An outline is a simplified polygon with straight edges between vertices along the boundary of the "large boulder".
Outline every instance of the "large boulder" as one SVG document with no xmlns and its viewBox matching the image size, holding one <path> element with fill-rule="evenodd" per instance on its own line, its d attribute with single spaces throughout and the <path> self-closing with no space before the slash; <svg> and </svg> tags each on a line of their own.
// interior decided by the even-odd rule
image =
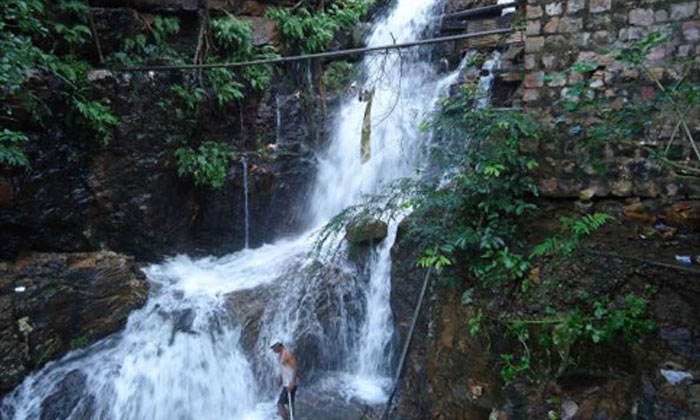
<svg viewBox="0 0 700 420">
<path fill-rule="evenodd" d="M 66 254 L 54 253 L 28 255 L 11 264 L 0 264 L 0 363 L 3 367 L 0 371 L 0 395 L 15 387 L 29 372 L 72 349 L 83 346 L 122 328 L 130 311 L 139 307 L 145 302 L 147 295 L 147 282 L 132 258 L 111 252 Z"/>
<path fill-rule="evenodd" d="M 40 420 L 60 420 L 68 418 L 79 420 L 86 420 L 93 418 L 94 398 L 85 392 L 87 378 L 83 373 L 77 370 L 74 370 L 67 373 L 61 381 L 57 383 L 52 393 L 42 402 Z"/>
<path fill-rule="evenodd" d="M 329 262 L 311 267 L 291 267 L 289 272 L 273 283 L 252 289 L 235 292 L 227 296 L 226 309 L 235 324 L 241 327 L 241 342 L 243 350 L 253 363 L 254 370 L 262 377 L 266 372 L 265 358 L 260 356 L 269 352 L 270 331 L 264 328 L 275 324 L 275 319 L 284 319 L 290 334 L 293 338 L 289 345 L 298 357 L 300 369 L 307 380 L 318 372 L 338 369 L 347 357 L 345 343 L 356 339 L 364 314 L 361 302 L 367 279 L 362 270 L 357 270 Z"/>
<path fill-rule="evenodd" d="M 346 238 L 350 243 L 358 244 L 378 242 L 386 238 L 388 231 L 388 227 L 387 223 L 376 219 L 367 219 L 359 221 L 353 221 L 346 226 Z"/>
</svg>

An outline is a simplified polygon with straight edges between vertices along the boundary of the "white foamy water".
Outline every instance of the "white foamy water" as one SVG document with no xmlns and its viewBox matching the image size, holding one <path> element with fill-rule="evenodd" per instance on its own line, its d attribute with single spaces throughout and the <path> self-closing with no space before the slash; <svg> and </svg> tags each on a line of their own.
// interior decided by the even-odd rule
<svg viewBox="0 0 700 420">
<path fill-rule="evenodd" d="M 82 419 L 81 413 L 91 413 L 92 418 L 122 420 L 222 420 L 258 420 L 275 418 L 277 389 L 273 381 L 278 364 L 267 346 L 271 337 L 280 337 L 296 352 L 302 366 L 297 419 L 319 418 L 303 412 L 303 400 L 309 408 L 320 393 L 341 404 L 354 400 L 376 405 L 385 401 L 391 375 L 393 324 L 390 302 L 391 248 L 396 237 L 398 220 L 389 221 L 389 236 L 372 250 L 365 265 L 343 260 L 316 261 L 309 257 L 319 228 L 344 207 L 362 202 L 364 194 L 376 193 L 393 180 L 414 175 L 421 162 L 425 135 L 418 130 L 418 124 L 433 107 L 439 95 L 457 78 L 457 73 L 439 76 L 423 50 L 409 50 L 396 54 L 367 56 L 362 63 L 362 89 L 374 92 L 372 111 L 371 159 L 363 165 L 360 152 L 361 131 L 366 105 L 354 95 L 345 99 L 336 111 L 329 148 L 319 158 L 318 174 L 309 208 L 309 231 L 295 238 L 217 258 L 191 259 L 182 255 L 145 270 L 152 288 L 146 306 L 130 315 L 125 330 L 86 349 L 74 352 L 36 372 L 2 402 L 1 418 L 36 419 L 59 382 L 70 372 L 79 371 L 86 383 L 79 402 L 67 418 Z M 438 0 L 399 0 L 386 17 L 376 22 L 367 42 L 371 46 L 419 40 L 430 25 Z M 323 413 L 323 407 L 312 407 L 327 419 L 340 418 L 335 405 Z"/>
</svg>

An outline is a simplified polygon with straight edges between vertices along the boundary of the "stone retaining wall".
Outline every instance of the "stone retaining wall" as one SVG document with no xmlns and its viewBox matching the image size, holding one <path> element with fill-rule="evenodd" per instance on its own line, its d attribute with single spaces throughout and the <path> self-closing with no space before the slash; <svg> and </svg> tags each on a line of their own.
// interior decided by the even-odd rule
<svg viewBox="0 0 700 420">
<path fill-rule="evenodd" d="M 589 86 L 599 95 L 607 97 L 618 107 L 653 99 L 659 94 L 659 90 L 649 78 L 636 69 L 616 60 L 614 51 L 643 39 L 654 30 L 671 34 L 668 41 L 650 51 L 646 63 L 651 72 L 661 80 L 672 81 L 684 76 L 684 67 L 677 59 L 695 57 L 696 66 L 688 77 L 698 78 L 697 58 L 700 54 L 700 2 L 683 0 L 662 1 L 654 0 L 560 0 L 527 0 L 526 5 L 523 99 L 527 110 L 540 114 L 543 121 L 553 121 L 563 113 L 558 101 L 581 79 L 566 71 L 574 62 L 593 62 L 598 65 L 592 72 Z M 680 179 L 665 169 L 659 160 L 649 158 L 649 150 L 638 146 L 646 146 L 662 151 L 676 126 L 676 119 L 670 115 L 650 124 L 640 139 L 624 139 L 626 144 L 608 142 L 590 151 L 600 161 L 604 171 L 596 170 L 577 150 L 575 137 L 568 134 L 565 125 L 557 135 L 565 140 L 544 139 L 528 146 L 528 151 L 540 157 L 541 168 L 540 187 L 545 196 L 571 197 L 590 187 L 596 196 L 640 196 L 645 197 L 668 196 L 700 196 L 700 182 Z M 694 157 L 688 142 L 681 139 L 674 143 L 676 161 Z M 696 140 L 700 139 L 700 113 L 695 109 L 689 116 L 689 126 Z"/>
</svg>

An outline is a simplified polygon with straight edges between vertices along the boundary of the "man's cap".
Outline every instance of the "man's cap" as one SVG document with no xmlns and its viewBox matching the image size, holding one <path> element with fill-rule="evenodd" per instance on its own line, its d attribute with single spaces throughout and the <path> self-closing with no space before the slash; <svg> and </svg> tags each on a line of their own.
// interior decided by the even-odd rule
<svg viewBox="0 0 700 420">
<path fill-rule="evenodd" d="M 270 348 L 273 348 L 277 346 L 278 345 L 282 345 L 282 341 L 278 339 L 275 338 L 270 341 Z"/>
</svg>

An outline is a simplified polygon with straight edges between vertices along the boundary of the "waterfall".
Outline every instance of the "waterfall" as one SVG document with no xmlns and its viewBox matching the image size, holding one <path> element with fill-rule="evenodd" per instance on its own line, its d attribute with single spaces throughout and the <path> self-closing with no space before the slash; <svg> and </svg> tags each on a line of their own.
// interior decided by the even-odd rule
<svg viewBox="0 0 700 420">
<path fill-rule="evenodd" d="M 276 139 L 276 144 L 279 145 L 281 144 L 281 105 L 280 101 L 279 92 L 276 96 L 276 133 L 275 131 Z"/>
<path fill-rule="evenodd" d="M 248 169 L 247 158 L 243 157 L 241 160 L 242 164 L 243 178 L 244 206 L 244 218 L 245 240 L 244 244 L 246 249 L 248 249 L 250 244 L 250 226 L 249 219 L 250 221 L 249 212 L 249 192 L 248 173 Z"/>
<path fill-rule="evenodd" d="M 482 67 L 482 75 L 479 80 L 477 90 L 477 95 L 478 97 L 476 105 L 476 109 L 484 109 L 491 106 L 492 91 L 494 79 L 494 70 L 499 67 L 501 60 L 501 55 L 499 51 L 494 51 L 491 58 L 485 61 Z"/>
<path fill-rule="evenodd" d="M 363 60 L 360 83 L 366 91 L 373 91 L 371 160 L 361 163 L 360 142 L 365 106 L 355 95 L 345 98 L 334 112 L 329 148 L 319 156 L 318 171 L 308 212 L 308 229 L 303 235 L 247 250 L 249 238 L 247 161 L 243 158 L 246 249 L 224 257 L 193 260 L 182 255 L 144 270 L 152 286 L 146 306 L 130 315 L 125 329 L 85 349 L 72 352 L 29 376 L 0 406 L 0 418 L 39 419 L 43 404 L 51 400 L 59 382 L 71 372 L 80 372 L 86 384 L 68 418 L 78 419 L 86 411 L 96 418 L 111 420 L 221 419 L 260 420 L 275 418 L 277 360 L 267 347 L 270 339 L 277 336 L 298 355 L 301 364 L 298 419 L 351 418 L 352 401 L 359 400 L 372 404 L 384 402 L 390 385 L 393 323 L 389 301 L 391 264 L 390 251 L 396 237 L 399 219 L 389 221 L 389 236 L 371 252 L 366 266 L 351 261 L 310 258 L 320 227 L 346 206 L 361 203 L 365 194 L 376 193 L 393 180 L 414 175 L 421 164 L 426 137 L 417 126 L 458 74 L 439 75 L 422 48 L 396 54 L 370 55 Z M 376 22 L 367 40 L 370 47 L 420 39 L 430 24 L 439 0 L 398 0 L 388 15 Z M 280 128 L 278 99 L 278 142 Z"/>
</svg>

